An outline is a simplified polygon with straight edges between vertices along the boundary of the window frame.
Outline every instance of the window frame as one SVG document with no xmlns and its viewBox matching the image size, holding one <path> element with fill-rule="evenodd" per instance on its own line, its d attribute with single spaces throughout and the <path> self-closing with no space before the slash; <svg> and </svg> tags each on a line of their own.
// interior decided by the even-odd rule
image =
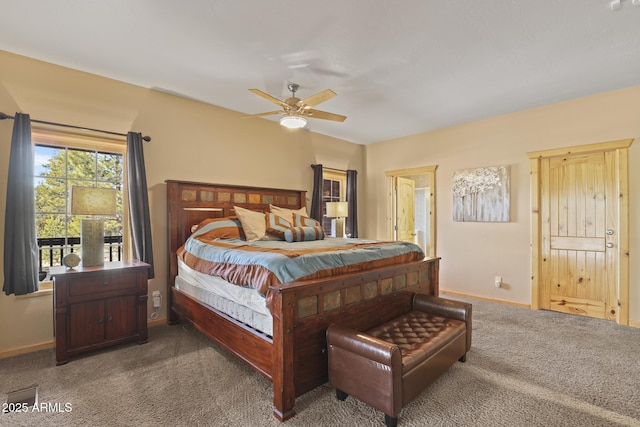
<svg viewBox="0 0 640 427">
<path fill-rule="evenodd" d="M 334 219 L 326 216 L 326 203 L 330 201 L 346 201 L 346 182 L 347 176 L 346 171 L 331 170 L 323 169 L 323 184 L 322 209 L 323 227 L 325 226 L 325 222 L 327 219 L 330 221 Z M 324 181 L 327 180 L 340 182 L 340 194 L 338 200 L 329 200 L 325 198 L 324 193 Z M 326 233 L 326 226 L 325 231 Z"/>
<path fill-rule="evenodd" d="M 123 158 L 123 186 L 122 190 L 123 200 L 123 212 L 122 225 L 123 229 L 122 242 L 122 260 L 126 260 L 130 258 L 130 242 L 128 200 L 127 181 L 126 146 L 126 138 L 119 139 L 111 137 L 99 137 L 77 133 L 64 132 L 48 129 L 44 127 L 34 127 L 31 132 L 32 140 L 32 144 L 35 150 L 35 145 L 46 145 L 56 147 L 122 154 Z M 39 292 L 44 291 L 49 294 L 52 289 L 52 282 L 49 278 L 39 283 Z"/>
</svg>

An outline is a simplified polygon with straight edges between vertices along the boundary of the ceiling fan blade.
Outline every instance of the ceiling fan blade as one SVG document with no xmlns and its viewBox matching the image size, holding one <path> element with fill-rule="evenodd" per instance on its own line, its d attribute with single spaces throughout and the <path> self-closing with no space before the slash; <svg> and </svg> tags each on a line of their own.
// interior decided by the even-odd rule
<svg viewBox="0 0 640 427">
<path fill-rule="evenodd" d="M 348 118 L 345 116 L 327 112 L 313 109 L 309 109 L 304 111 L 304 116 L 308 116 L 312 118 L 322 119 L 343 122 Z"/>
<path fill-rule="evenodd" d="M 315 106 L 332 98 L 336 96 L 336 93 L 329 89 L 326 90 L 310 96 L 301 100 L 301 104 L 305 106 L 307 109 L 311 107 Z"/>
<path fill-rule="evenodd" d="M 275 111 L 262 113 L 251 115 L 240 116 L 242 117 L 240 118 L 246 118 L 259 117 L 277 114 L 286 114 L 285 111 L 279 110 L 280 111 Z"/>
<path fill-rule="evenodd" d="M 255 89 L 248 89 L 252 92 L 276 104 L 284 107 L 288 107 L 288 105 L 282 101 L 258 89 L 253 88 Z"/>
</svg>

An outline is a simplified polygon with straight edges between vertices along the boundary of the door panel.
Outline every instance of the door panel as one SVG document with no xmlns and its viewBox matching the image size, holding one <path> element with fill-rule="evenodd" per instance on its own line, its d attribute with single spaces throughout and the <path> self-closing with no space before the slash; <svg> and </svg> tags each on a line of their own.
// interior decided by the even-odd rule
<svg viewBox="0 0 640 427">
<path fill-rule="evenodd" d="M 415 243 L 415 181 L 401 177 L 397 177 L 396 191 L 397 197 L 397 240 L 404 241 Z"/>
<path fill-rule="evenodd" d="M 105 302 L 106 310 L 106 339 L 115 339 L 133 336 L 137 333 L 137 296 L 133 295 L 107 299 Z"/>
<path fill-rule="evenodd" d="M 102 301 L 91 301 L 91 302 L 72 304 L 69 307 L 69 327 L 73 329 L 68 334 L 69 339 L 68 348 L 73 349 L 80 348 L 98 343 L 104 341 L 104 306 Z"/>
<path fill-rule="evenodd" d="M 617 307 L 616 292 L 617 273 L 616 269 L 617 255 L 612 234 L 607 234 L 607 230 L 612 230 L 618 215 L 615 193 L 616 171 L 611 161 L 611 153 L 600 152 L 587 154 L 547 158 L 541 160 L 541 199 L 542 229 L 541 307 L 558 311 L 600 318 L 615 317 Z"/>
</svg>

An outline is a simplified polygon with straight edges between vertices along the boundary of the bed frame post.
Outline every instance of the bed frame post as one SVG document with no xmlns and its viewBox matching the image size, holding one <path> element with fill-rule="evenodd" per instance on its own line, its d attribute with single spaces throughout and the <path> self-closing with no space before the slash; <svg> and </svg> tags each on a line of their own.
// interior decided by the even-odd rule
<svg viewBox="0 0 640 427">
<path fill-rule="evenodd" d="M 296 394 L 294 376 L 294 326 L 295 294 L 288 292 L 274 292 L 272 299 L 273 333 L 273 368 L 272 377 L 274 397 L 274 414 L 281 422 L 295 416 L 295 398 Z"/>
<path fill-rule="evenodd" d="M 435 262 L 429 262 L 428 265 L 429 273 L 429 277 L 430 295 L 439 296 L 439 263 L 437 259 Z"/>
</svg>

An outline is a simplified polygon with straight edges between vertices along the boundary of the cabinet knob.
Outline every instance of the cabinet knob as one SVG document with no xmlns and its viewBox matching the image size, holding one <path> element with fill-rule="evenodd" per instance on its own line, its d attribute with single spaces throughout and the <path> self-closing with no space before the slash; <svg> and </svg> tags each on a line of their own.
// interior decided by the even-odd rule
<svg viewBox="0 0 640 427">
<path fill-rule="evenodd" d="M 110 285 L 109 284 L 109 283 L 110 282 L 106 281 L 101 285 L 106 286 Z"/>
<path fill-rule="evenodd" d="M 101 318 L 97 320 L 98 325 L 99 324 L 102 324 L 103 323 L 103 319 Z"/>
<path fill-rule="evenodd" d="M 112 321 L 112 317 L 110 314 L 107 318 L 107 321 L 111 322 Z"/>
</svg>

